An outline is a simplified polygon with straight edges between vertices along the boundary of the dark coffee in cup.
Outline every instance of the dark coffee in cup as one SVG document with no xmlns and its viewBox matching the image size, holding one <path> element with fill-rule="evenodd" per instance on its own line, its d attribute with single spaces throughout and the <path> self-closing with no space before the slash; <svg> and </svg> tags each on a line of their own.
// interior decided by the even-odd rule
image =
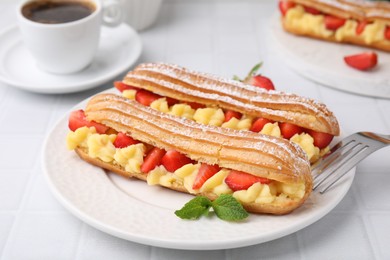
<svg viewBox="0 0 390 260">
<path fill-rule="evenodd" d="M 59 0 L 58 0 L 38 0 L 29 2 L 22 8 L 22 12 L 23 16 L 32 21 L 40 23 L 53 24 L 57 24 L 71 22 L 79 20 L 84 18 L 88 16 L 94 12 L 95 6 L 92 2 L 86 1 Z"/>
</svg>

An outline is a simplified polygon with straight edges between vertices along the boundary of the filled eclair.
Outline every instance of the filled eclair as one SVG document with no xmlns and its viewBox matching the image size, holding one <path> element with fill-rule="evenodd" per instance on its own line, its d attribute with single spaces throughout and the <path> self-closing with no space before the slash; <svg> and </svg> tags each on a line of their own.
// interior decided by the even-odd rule
<svg viewBox="0 0 390 260">
<path fill-rule="evenodd" d="M 148 185 L 159 185 L 175 190 L 196 195 L 203 195 L 213 200 L 222 194 L 231 194 L 251 213 L 286 214 L 303 204 L 312 191 L 312 182 L 310 164 L 304 151 L 296 144 L 285 139 L 248 131 L 243 131 L 198 123 L 186 118 L 159 111 L 136 101 L 114 94 L 100 94 L 90 99 L 85 109 L 72 112 L 69 121 L 70 132 L 67 137 L 67 145 L 70 150 L 74 149 L 81 158 L 90 163 L 126 177 L 132 177 L 147 181 Z M 208 99 L 204 102 L 209 105 Z M 189 97 L 188 102 L 193 101 Z"/>
<path fill-rule="evenodd" d="M 332 139 L 340 133 L 338 122 L 332 112 L 322 103 L 296 95 L 273 90 L 268 91 L 264 89 L 234 80 L 225 79 L 209 74 L 197 72 L 174 65 L 161 63 L 148 63 L 141 65 L 129 72 L 121 82 L 116 82 L 116 86 L 126 98 L 133 99 L 145 106 L 149 106 L 164 113 L 186 118 L 203 124 L 239 130 L 246 130 L 288 139 L 300 145 L 308 155 L 309 160 L 313 163 L 323 156 L 329 150 L 328 146 Z"/>
<path fill-rule="evenodd" d="M 297 35 L 305 36 L 333 42 L 346 43 L 364 46 L 390 52 L 390 3 L 386 2 L 357 0 L 279 0 L 279 7 L 281 14 L 282 25 L 287 32 Z"/>
</svg>

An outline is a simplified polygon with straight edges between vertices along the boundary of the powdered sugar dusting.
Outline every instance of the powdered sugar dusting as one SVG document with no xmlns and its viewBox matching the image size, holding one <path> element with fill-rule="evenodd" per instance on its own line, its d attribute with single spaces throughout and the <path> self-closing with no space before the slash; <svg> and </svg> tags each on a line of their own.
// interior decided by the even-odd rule
<svg viewBox="0 0 390 260">
<path fill-rule="evenodd" d="M 191 143 L 196 142 L 210 143 L 214 142 L 219 149 L 229 148 L 231 140 L 241 143 L 239 149 L 259 151 L 258 162 L 264 162 L 264 156 L 271 156 L 267 160 L 274 160 L 277 165 L 272 165 L 272 167 L 286 167 L 291 168 L 296 176 L 301 175 L 300 171 L 309 167 L 309 163 L 303 150 L 298 146 L 286 140 L 256 133 L 248 131 L 242 131 L 199 124 L 193 121 L 178 117 L 158 111 L 146 106 L 141 106 L 135 101 L 129 100 L 117 95 L 109 94 L 102 94 L 94 97 L 88 105 L 86 110 L 87 114 L 92 112 L 97 113 L 108 113 L 109 117 L 103 120 L 111 121 L 125 126 L 129 126 L 130 129 L 136 129 L 145 134 L 154 134 L 157 136 L 162 136 L 157 131 L 170 132 L 165 141 L 175 146 L 177 139 L 183 137 L 180 142 L 184 139 L 189 143 L 187 149 L 191 149 Z M 145 123 L 134 124 L 135 120 Z M 153 126 L 145 130 L 145 125 Z"/>
<path fill-rule="evenodd" d="M 153 83 L 159 86 L 173 90 L 177 93 L 185 95 L 207 99 L 211 102 L 216 102 L 223 108 L 228 104 L 232 104 L 246 111 L 253 116 L 272 115 L 282 121 L 308 121 L 312 123 L 311 127 L 315 128 L 321 128 L 321 123 L 317 121 L 311 122 L 312 117 L 314 116 L 324 122 L 328 121 L 330 125 L 338 127 L 337 120 L 325 105 L 316 101 L 293 94 L 276 91 L 270 91 L 233 80 L 223 78 L 209 74 L 193 71 L 174 65 L 159 63 L 149 63 L 138 66 L 135 71 L 130 72 L 126 77 L 127 80 L 135 79 Z M 310 118 L 305 120 L 308 116 Z"/>
</svg>

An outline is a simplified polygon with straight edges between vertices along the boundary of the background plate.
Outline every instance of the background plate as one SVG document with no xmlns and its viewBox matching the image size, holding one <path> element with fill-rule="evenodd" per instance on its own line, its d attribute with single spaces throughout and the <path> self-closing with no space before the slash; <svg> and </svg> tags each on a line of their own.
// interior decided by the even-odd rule
<svg viewBox="0 0 390 260">
<path fill-rule="evenodd" d="M 340 182 L 324 195 L 313 193 L 304 205 L 290 214 L 282 216 L 259 215 L 253 214 L 244 222 L 236 223 L 231 223 L 220 220 L 215 216 L 194 221 L 181 220 L 173 212 L 181 207 L 193 196 L 155 186 L 148 186 L 145 182 L 137 180 L 129 180 L 104 171 L 83 161 L 74 152 L 66 150 L 65 141 L 68 130 L 67 125 L 67 114 L 58 122 L 48 135 L 43 148 L 43 166 L 46 179 L 52 191 L 58 200 L 73 214 L 93 227 L 115 236 L 132 241 L 153 246 L 180 249 L 205 250 L 234 248 L 256 244 L 279 238 L 297 231 L 313 223 L 331 211 L 342 199 L 349 189 L 354 177 L 355 168 Z M 86 100 L 74 108 L 84 108 Z M 112 89 L 107 92 L 116 92 Z"/>
<path fill-rule="evenodd" d="M 375 97 L 390 98 L 390 53 L 375 50 L 378 55 L 378 63 L 377 67 L 370 71 L 359 71 L 348 66 L 344 61 L 343 57 L 349 55 L 371 50 L 363 47 L 344 44 L 333 43 L 304 37 L 295 36 L 284 31 L 280 22 L 280 13 L 273 15 L 270 24 L 271 24 L 269 32 L 270 37 L 270 49 L 280 55 L 289 67 L 290 67 L 299 74 L 311 80 L 322 84 L 326 86 L 353 93 Z"/>
</svg>

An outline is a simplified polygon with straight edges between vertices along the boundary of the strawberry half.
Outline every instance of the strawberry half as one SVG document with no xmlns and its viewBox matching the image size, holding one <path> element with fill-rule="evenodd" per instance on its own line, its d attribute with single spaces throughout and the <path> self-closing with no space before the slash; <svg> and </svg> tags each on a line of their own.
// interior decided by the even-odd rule
<svg viewBox="0 0 390 260">
<path fill-rule="evenodd" d="M 160 165 L 163 157 L 165 155 L 166 151 L 162 149 L 155 147 L 151 150 L 150 150 L 144 159 L 144 161 L 142 165 L 141 166 L 141 171 L 144 173 L 148 173 L 155 168 L 155 167 Z"/>
<path fill-rule="evenodd" d="M 386 39 L 390 41 L 390 26 L 386 26 L 385 33 L 384 32 L 385 38 Z"/>
<path fill-rule="evenodd" d="M 125 90 L 130 90 L 132 89 L 137 90 L 137 88 L 130 86 L 120 81 L 115 81 L 114 84 L 115 88 L 121 92 L 123 92 Z"/>
<path fill-rule="evenodd" d="M 279 9 L 283 16 L 285 16 L 288 10 L 291 8 L 295 7 L 295 3 L 292 2 L 287 0 L 281 0 L 278 5 L 279 7 Z"/>
<path fill-rule="evenodd" d="M 296 134 L 299 134 L 303 132 L 303 129 L 300 127 L 294 124 L 288 123 L 279 123 L 279 128 L 280 126 L 281 133 L 284 138 L 289 139 Z"/>
<path fill-rule="evenodd" d="M 321 14 L 321 10 L 320 12 L 319 10 L 312 7 L 310 7 L 304 6 L 304 8 L 305 12 L 309 13 L 313 15 L 317 15 Z"/>
<path fill-rule="evenodd" d="M 205 108 L 206 106 L 206 105 L 195 102 L 187 102 L 187 103 L 192 109 L 196 110 L 200 108 Z"/>
<path fill-rule="evenodd" d="M 167 151 L 161 160 L 162 165 L 170 172 L 173 172 L 185 165 L 193 162 L 192 161 L 192 160 L 186 156 L 174 150 L 169 150 L 171 151 Z"/>
<path fill-rule="evenodd" d="M 356 34 L 359 35 L 363 32 L 365 28 L 368 23 L 367 21 L 360 21 L 357 26 L 356 29 Z"/>
<path fill-rule="evenodd" d="M 270 120 L 265 118 L 258 118 L 252 125 L 250 129 L 251 131 L 256 132 L 260 132 L 264 127 L 267 123 L 272 123 L 274 122 Z"/>
<path fill-rule="evenodd" d="M 267 90 L 274 90 L 275 88 L 271 80 L 268 78 L 259 74 L 257 74 L 257 72 L 260 68 L 262 65 L 262 63 L 258 63 L 260 64 L 256 64 L 250 71 L 244 80 L 241 80 L 239 77 L 235 76 L 232 78 L 235 80 L 255 86 L 266 89 Z"/>
<path fill-rule="evenodd" d="M 324 20 L 326 29 L 331 30 L 336 30 L 345 24 L 346 20 L 347 19 L 339 18 L 334 16 L 328 15 L 326 15 Z"/>
<path fill-rule="evenodd" d="M 363 53 L 357 54 L 344 57 L 344 61 L 350 66 L 356 69 L 364 71 L 369 70 L 373 68 L 377 65 L 378 59 L 377 54 L 374 52 L 365 52 Z"/>
<path fill-rule="evenodd" d="M 88 121 L 85 114 L 84 110 L 80 109 L 81 110 L 76 110 L 71 112 L 69 117 L 68 126 L 71 131 L 75 131 L 79 128 L 86 126 L 87 127 L 95 127 L 96 131 L 101 134 L 103 134 L 110 128 L 102 124 L 92 121 Z"/>
<path fill-rule="evenodd" d="M 228 109 L 225 113 L 225 118 L 224 122 L 226 122 L 230 121 L 230 119 L 234 117 L 234 118 L 241 119 L 242 115 L 241 113 L 235 111 L 229 110 Z"/>
<path fill-rule="evenodd" d="M 255 183 L 259 182 L 263 184 L 267 184 L 271 182 L 269 179 L 256 176 L 243 172 L 234 170 L 233 169 L 225 179 L 225 182 L 229 187 L 231 189 L 234 191 L 243 190 L 245 190 L 252 186 Z"/>
<path fill-rule="evenodd" d="M 307 129 L 306 131 L 309 135 L 313 137 L 314 141 L 314 145 L 319 148 L 322 149 L 326 147 L 330 144 L 333 139 L 334 136 L 330 134 L 319 132 L 315 132 L 317 131 Z"/>
<path fill-rule="evenodd" d="M 129 146 L 135 144 L 139 143 L 139 141 L 135 140 L 131 137 L 125 134 L 126 133 L 119 132 L 113 144 L 117 148 L 124 148 Z"/>
<path fill-rule="evenodd" d="M 197 176 L 196 176 L 192 187 L 195 191 L 195 189 L 200 189 L 205 182 L 210 178 L 220 171 L 220 167 L 217 165 L 210 165 L 203 163 L 202 163 L 199 169 Z"/>
<path fill-rule="evenodd" d="M 135 97 L 136 101 L 137 101 L 143 105 L 148 106 L 154 101 L 160 98 L 161 98 L 161 96 L 146 90 L 138 90 Z"/>
<path fill-rule="evenodd" d="M 275 90 L 275 88 L 271 80 L 268 78 L 264 76 L 260 75 L 255 75 L 257 76 L 253 76 L 248 82 L 250 84 L 254 86 L 255 86 L 266 89 L 267 90 Z"/>
</svg>

